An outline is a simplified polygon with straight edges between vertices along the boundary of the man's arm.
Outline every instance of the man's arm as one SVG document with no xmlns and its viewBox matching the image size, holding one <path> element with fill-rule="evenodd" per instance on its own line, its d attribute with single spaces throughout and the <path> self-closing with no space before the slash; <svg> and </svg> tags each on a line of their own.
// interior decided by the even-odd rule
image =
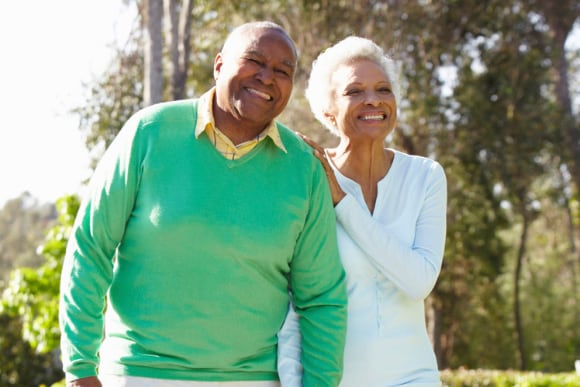
<svg viewBox="0 0 580 387">
<path fill-rule="evenodd" d="M 96 376 L 98 363 L 98 353 L 104 331 L 103 314 L 105 307 L 105 297 L 112 280 L 113 262 L 115 252 L 121 240 L 134 203 L 140 174 L 139 150 L 134 146 L 137 123 L 133 120 L 123 128 L 100 162 L 92 178 L 76 218 L 67 247 L 61 275 L 59 317 L 63 366 L 68 381 L 78 380 L 75 383 L 93 383 L 97 378 L 87 380 L 81 379 Z"/>
<path fill-rule="evenodd" d="M 296 313 L 300 316 L 299 322 L 302 339 L 301 344 L 302 350 L 303 386 L 337 386 L 342 376 L 343 357 L 346 328 L 347 301 L 344 270 L 339 258 L 336 231 L 336 220 L 327 180 L 318 159 L 313 158 L 314 168 L 310 207 L 303 231 L 298 239 L 292 263 L 290 281 Z"/>
</svg>

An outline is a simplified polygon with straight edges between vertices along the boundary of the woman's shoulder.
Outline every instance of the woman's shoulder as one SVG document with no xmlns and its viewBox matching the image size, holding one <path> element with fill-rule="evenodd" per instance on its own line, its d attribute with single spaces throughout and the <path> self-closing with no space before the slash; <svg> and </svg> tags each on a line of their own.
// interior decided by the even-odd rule
<svg viewBox="0 0 580 387">
<path fill-rule="evenodd" d="M 388 150 L 393 152 L 395 156 L 395 159 L 398 159 L 403 162 L 419 166 L 422 165 L 428 167 L 433 167 L 437 165 L 441 166 L 438 161 L 431 157 L 424 156 L 411 154 L 392 148 L 387 148 Z"/>
<path fill-rule="evenodd" d="M 407 172 L 417 173 L 420 172 L 433 174 L 444 177 L 444 172 L 443 168 L 439 162 L 433 158 L 419 155 L 409 154 L 399 150 L 388 148 L 390 151 L 394 152 L 394 161 L 399 167 Z"/>
</svg>

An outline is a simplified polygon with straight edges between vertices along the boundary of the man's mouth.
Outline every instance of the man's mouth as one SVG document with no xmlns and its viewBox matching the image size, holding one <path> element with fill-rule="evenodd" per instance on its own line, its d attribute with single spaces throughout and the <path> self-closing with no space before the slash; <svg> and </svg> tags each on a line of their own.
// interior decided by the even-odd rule
<svg viewBox="0 0 580 387">
<path fill-rule="evenodd" d="M 247 91 L 252 94 L 267 101 L 272 101 L 273 99 L 273 97 L 268 94 L 258 90 L 251 88 L 246 88 Z"/>
</svg>

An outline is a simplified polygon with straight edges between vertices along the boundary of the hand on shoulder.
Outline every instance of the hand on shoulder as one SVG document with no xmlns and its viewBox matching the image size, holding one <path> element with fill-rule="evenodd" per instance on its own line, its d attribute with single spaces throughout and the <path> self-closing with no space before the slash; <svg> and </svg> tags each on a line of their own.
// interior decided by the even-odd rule
<svg viewBox="0 0 580 387">
<path fill-rule="evenodd" d="M 336 206 L 346 195 L 340 186 L 336 178 L 336 177 L 324 150 L 321 146 L 311 139 L 301 133 L 297 132 L 295 133 L 306 142 L 310 146 L 314 149 L 314 154 L 321 162 L 327 177 L 334 206 Z"/>
</svg>

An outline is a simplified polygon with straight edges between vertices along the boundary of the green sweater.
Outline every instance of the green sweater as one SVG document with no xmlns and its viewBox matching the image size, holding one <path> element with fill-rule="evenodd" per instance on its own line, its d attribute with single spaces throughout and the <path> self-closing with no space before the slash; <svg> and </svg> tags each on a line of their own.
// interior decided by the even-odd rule
<svg viewBox="0 0 580 387">
<path fill-rule="evenodd" d="M 129 120 L 101 160 L 90 183 L 70 238 L 62 274 L 60 316 L 63 361 L 68 380 L 104 373 L 158 378 L 208 381 L 277 380 L 276 364 L 277 334 L 285 318 L 289 301 L 288 288 L 292 289 L 294 303 L 300 316 L 305 386 L 336 386 L 341 377 L 346 313 L 344 274 L 337 252 L 334 212 L 323 170 L 309 147 L 287 128 L 277 124 L 287 155 L 268 138 L 240 160 L 226 160 L 212 145 L 204 133 L 195 139 L 196 99 L 161 104 L 142 110 Z"/>
</svg>

